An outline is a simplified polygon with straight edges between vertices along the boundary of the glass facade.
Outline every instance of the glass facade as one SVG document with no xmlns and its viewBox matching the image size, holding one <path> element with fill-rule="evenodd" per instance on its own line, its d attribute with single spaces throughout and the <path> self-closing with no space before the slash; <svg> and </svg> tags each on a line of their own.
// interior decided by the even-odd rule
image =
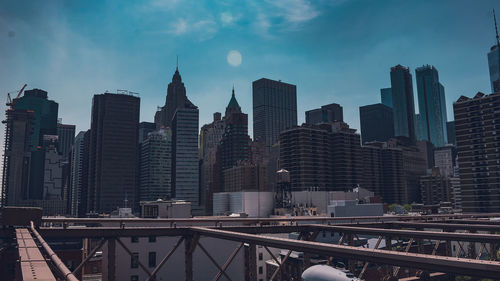
<svg viewBox="0 0 500 281">
<path fill-rule="evenodd" d="M 392 99 L 393 105 L 394 127 L 395 136 L 402 136 L 407 137 L 412 141 L 416 141 L 414 115 L 415 115 L 414 100 L 412 81 L 412 77 L 409 71 L 409 68 L 398 65 L 391 68 L 390 76 L 391 76 Z"/>
<path fill-rule="evenodd" d="M 488 61 L 490 77 L 491 88 L 492 92 L 500 91 L 500 89 L 495 89 L 494 84 L 494 82 L 500 79 L 500 47 L 496 45 L 494 46 L 493 46 L 488 54 Z"/>
<path fill-rule="evenodd" d="M 392 90 L 391 88 L 382 88 L 381 90 L 380 88 L 381 96 L 381 103 L 387 106 L 392 108 L 393 107 Z"/>
<path fill-rule="evenodd" d="M 429 141 L 436 147 L 443 147 L 447 142 L 447 138 L 446 121 L 447 123 L 446 106 L 444 88 L 440 82 L 437 69 L 432 66 L 426 65 L 416 69 L 416 79 L 418 95 L 419 113 L 419 125 L 420 129 L 419 136 L 419 140 L 424 140 Z"/>
</svg>

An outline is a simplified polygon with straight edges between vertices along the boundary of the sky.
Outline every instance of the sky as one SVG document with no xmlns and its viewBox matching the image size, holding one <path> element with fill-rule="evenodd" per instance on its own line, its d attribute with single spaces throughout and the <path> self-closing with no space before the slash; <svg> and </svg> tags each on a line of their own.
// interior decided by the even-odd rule
<svg viewBox="0 0 500 281">
<path fill-rule="evenodd" d="M 179 70 L 186 87 L 188 98 L 200 109 L 200 126 L 211 122 L 213 112 L 224 112 L 234 86 L 237 99 L 244 112 L 249 114 L 249 133 L 252 137 L 252 81 L 265 77 L 297 85 L 298 122 L 304 122 L 305 111 L 331 103 L 338 103 L 344 107 L 344 119 L 351 127 L 359 129 L 359 106 L 380 102 L 380 88 L 390 87 L 390 67 L 399 64 L 410 67 L 412 76 L 416 67 L 426 64 L 434 65 L 438 69 L 440 81 L 445 87 L 448 119 L 453 120 L 452 103 L 461 95 L 472 96 L 479 91 L 490 93 L 487 53 L 496 40 L 492 12 L 493 7 L 500 12 L 500 0 L 469 1 L 455 0 L 316 0 L 213 1 L 195 0 L 96 1 L 47 0 L 43 1 L 1 0 L 0 5 L 0 100 L 6 100 L 8 92 L 17 91 L 27 82 L 27 89 L 38 88 L 46 90 L 50 99 L 59 103 L 59 116 L 64 124 L 76 124 L 78 132 L 90 128 L 91 101 L 93 95 L 123 89 L 138 93 L 141 99 L 141 121 L 152 122 L 157 106 L 164 106 L 167 86 L 175 70 L 178 56 Z"/>
</svg>

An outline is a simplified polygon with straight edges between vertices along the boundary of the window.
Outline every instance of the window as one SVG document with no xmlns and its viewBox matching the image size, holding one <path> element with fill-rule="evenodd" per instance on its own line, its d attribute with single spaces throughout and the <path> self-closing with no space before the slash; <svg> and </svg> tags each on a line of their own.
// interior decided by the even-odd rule
<svg viewBox="0 0 500 281">
<path fill-rule="evenodd" d="M 133 268 L 138 268 L 138 262 L 139 254 L 137 253 L 132 253 L 130 267 Z"/>
<path fill-rule="evenodd" d="M 263 260 L 263 253 L 259 253 L 258 258 L 259 260 Z"/>
<path fill-rule="evenodd" d="M 152 243 L 156 242 L 156 236 L 149 236 L 149 242 Z"/>
<path fill-rule="evenodd" d="M 139 241 L 139 237 L 131 237 L 131 243 L 138 243 Z"/>
<path fill-rule="evenodd" d="M 149 262 L 149 267 L 156 267 L 156 252 L 149 252 L 149 260 L 148 264 Z"/>
<path fill-rule="evenodd" d="M 130 281 L 139 281 L 139 279 L 138 275 L 131 275 L 130 277 Z"/>
<path fill-rule="evenodd" d="M 259 266 L 258 271 L 259 274 L 263 274 L 263 267 L 261 266 Z"/>
</svg>

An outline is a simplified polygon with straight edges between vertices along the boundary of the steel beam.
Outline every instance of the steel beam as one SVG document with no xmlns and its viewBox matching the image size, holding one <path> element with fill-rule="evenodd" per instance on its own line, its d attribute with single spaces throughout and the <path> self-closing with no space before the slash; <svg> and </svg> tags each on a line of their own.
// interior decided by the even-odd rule
<svg viewBox="0 0 500 281">
<path fill-rule="evenodd" d="M 339 226 L 325 225 L 311 225 L 311 227 L 322 230 L 326 230 L 345 233 L 357 234 L 372 235 L 376 236 L 383 235 L 395 237 L 409 237 L 426 239 L 454 241 L 480 242 L 485 243 L 500 243 L 500 235 L 494 234 L 468 233 L 443 232 L 427 231 L 402 230 L 396 229 L 369 228 L 363 227 Z"/>
<path fill-rule="evenodd" d="M 500 225 L 476 224 L 470 224 L 448 223 L 422 222 L 388 222 L 386 223 L 380 223 L 379 226 L 384 227 L 411 228 L 421 228 L 434 229 L 453 230 L 453 231 L 457 230 L 480 231 L 491 231 L 500 232 Z"/>
<path fill-rule="evenodd" d="M 201 235 L 206 236 L 234 241 L 254 244 L 297 251 L 314 253 L 326 256 L 337 256 L 376 263 L 388 264 L 405 267 L 418 268 L 433 271 L 441 271 L 470 276 L 489 277 L 500 276 L 500 263 L 496 262 L 471 259 L 466 259 L 435 256 L 425 254 L 405 253 L 383 250 L 368 249 L 356 247 L 343 246 L 330 244 L 271 237 L 241 233 L 231 232 L 222 230 L 197 227 L 192 227 L 192 231 Z"/>
<path fill-rule="evenodd" d="M 151 274 L 151 276 L 145 281 L 150 281 L 154 279 L 157 273 L 166 262 L 173 254 L 183 241 L 185 237 L 181 237 L 175 245 L 171 250 L 162 260 L 156 267 Z"/>
<path fill-rule="evenodd" d="M 39 280 L 48 281 L 57 281 L 45 259 L 38 248 L 33 238 L 29 232 L 27 228 L 19 228 L 15 230 L 16 234 L 16 239 L 18 248 L 19 260 L 19 264 L 20 274 L 23 281 L 35 281 Z"/>
<path fill-rule="evenodd" d="M 107 264 L 107 276 L 108 281 L 115 281 L 116 277 L 115 271 L 116 261 L 115 256 L 116 258 L 116 243 L 114 238 L 110 238 L 107 242 L 108 259 Z"/>
<path fill-rule="evenodd" d="M 214 278 L 213 281 L 218 281 L 227 268 L 230 264 L 234 258 L 240 250 L 244 245 L 244 243 L 240 243 L 227 260 L 221 269 L 218 273 Z"/>
</svg>

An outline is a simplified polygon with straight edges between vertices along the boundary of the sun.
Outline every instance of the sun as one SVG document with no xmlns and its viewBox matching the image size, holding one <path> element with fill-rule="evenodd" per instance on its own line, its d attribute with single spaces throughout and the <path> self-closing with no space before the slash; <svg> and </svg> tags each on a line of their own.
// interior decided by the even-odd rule
<svg viewBox="0 0 500 281">
<path fill-rule="evenodd" d="M 238 67 L 242 62 L 242 56 L 240 52 L 236 50 L 232 50 L 228 53 L 227 57 L 227 61 L 231 66 Z"/>
</svg>

